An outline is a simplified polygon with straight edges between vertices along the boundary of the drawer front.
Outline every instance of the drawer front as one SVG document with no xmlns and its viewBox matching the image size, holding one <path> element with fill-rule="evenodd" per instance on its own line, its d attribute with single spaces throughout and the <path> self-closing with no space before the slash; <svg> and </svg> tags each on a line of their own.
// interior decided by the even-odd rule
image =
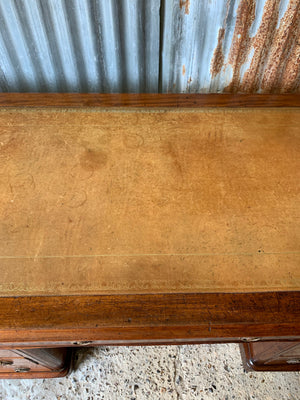
<svg viewBox="0 0 300 400">
<path fill-rule="evenodd" d="M 4 358 L 6 357 L 1 357 L 0 360 L 0 374 L 2 373 L 13 372 L 17 373 L 34 372 L 40 371 L 42 372 L 46 371 L 50 371 L 50 369 L 44 366 L 22 357 L 10 357 Z"/>
<path fill-rule="evenodd" d="M 293 346 L 292 346 L 287 350 L 282 352 L 276 356 L 275 355 L 274 359 L 267 360 L 266 365 L 275 365 L 279 363 L 284 363 L 292 365 L 300 365 L 300 344 L 297 345 Z"/>
<path fill-rule="evenodd" d="M 71 359 L 71 352 L 65 348 L 60 349 L 24 349 L 4 350 L 0 350 L 0 379 L 19 379 L 52 378 L 65 376 L 69 371 Z"/>
<path fill-rule="evenodd" d="M 283 342 L 268 342 L 246 343 L 241 346 L 241 351 L 244 364 L 246 370 L 252 369 L 258 371 L 300 371 L 300 345 L 299 341 L 287 341 Z"/>
<path fill-rule="evenodd" d="M 10 350 L 0 350 L 0 361 L 3 358 L 11 358 L 9 357 L 13 358 L 17 356 L 16 355 L 14 351 Z"/>
</svg>

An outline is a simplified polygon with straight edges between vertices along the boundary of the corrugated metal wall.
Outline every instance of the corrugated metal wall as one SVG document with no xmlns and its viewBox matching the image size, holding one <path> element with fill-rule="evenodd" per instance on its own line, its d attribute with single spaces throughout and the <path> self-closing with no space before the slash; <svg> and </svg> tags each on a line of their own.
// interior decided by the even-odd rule
<svg viewBox="0 0 300 400">
<path fill-rule="evenodd" d="M 221 92 L 299 92 L 300 82 L 300 0 L 0 0 L 0 91 L 21 92 Z"/>
</svg>

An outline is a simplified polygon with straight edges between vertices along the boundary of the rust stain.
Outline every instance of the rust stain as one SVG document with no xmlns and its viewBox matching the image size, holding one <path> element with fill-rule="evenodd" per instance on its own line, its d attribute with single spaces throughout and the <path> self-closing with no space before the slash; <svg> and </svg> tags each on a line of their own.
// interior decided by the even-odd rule
<svg viewBox="0 0 300 400">
<path fill-rule="evenodd" d="M 224 63 L 223 45 L 223 41 L 225 36 L 225 31 L 224 27 L 219 29 L 218 38 L 218 43 L 216 49 L 215 49 L 211 64 L 211 68 L 210 71 L 213 79 L 220 72 Z"/>
<path fill-rule="evenodd" d="M 247 61 L 248 52 L 250 47 L 251 39 L 249 35 L 249 32 L 255 18 L 256 0 L 241 0 L 237 12 L 236 24 L 235 27 L 232 44 L 230 50 L 228 63 L 233 66 L 233 78 L 230 84 L 225 88 L 224 92 L 232 92 L 234 93 L 239 91 L 240 73 L 241 66 Z"/>
<path fill-rule="evenodd" d="M 182 67 L 182 75 L 184 76 L 186 72 L 186 69 L 184 64 Z"/>
<path fill-rule="evenodd" d="M 257 92 L 268 93 L 300 92 L 300 0 L 290 0 L 286 11 L 280 22 L 278 30 L 276 29 L 279 16 L 280 0 L 266 0 L 260 25 L 254 38 L 250 38 L 250 30 L 255 18 L 256 0 L 242 0 L 238 8 L 235 29 L 227 63 L 233 66 L 233 77 L 231 83 L 223 90 L 226 92 L 253 93 Z M 220 73 L 224 65 L 223 42 L 226 31 L 226 17 L 218 35 L 218 43 L 215 49 L 211 64 L 211 73 L 213 78 Z M 249 59 L 253 51 L 253 55 L 249 67 L 241 78 L 241 68 Z"/>
<path fill-rule="evenodd" d="M 184 6 L 185 12 L 185 14 L 188 15 L 189 13 L 190 4 L 190 0 L 180 0 L 179 5 L 180 5 L 180 9 L 182 9 Z"/>
<path fill-rule="evenodd" d="M 260 26 L 255 36 L 249 44 L 248 52 L 250 52 L 253 47 L 254 52 L 249 69 L 245 73 L 242 81 L 239 87 L 239 91 L 247 93 L 257 92 L 260 89 L 261 81 L 268 56 L 272 47 L 274 37 L 276 32 L 276 28 L 279 12 L 280 0 L 267 0 L 264 7 L 261 25 Z"/>
<path fill-rule="evenodd" d="M 261 87 L 263 93 L 271 93 L 293 91 L 299 90 L 300 63 L 299 62 L 300 23 L 300 2 L 297 0 L 291 0 L 285 13 L 280 22 L 280 26 L 276 32 L 268 60 L 263 77 Z"/>
<path fill-rule="evenodd" d="M 286 63 L 282 77 L 280 88 L 280 93 L 292 92 L 296 92 L 300 93 L 300 40 L 294 46 Z"/>
</svg>

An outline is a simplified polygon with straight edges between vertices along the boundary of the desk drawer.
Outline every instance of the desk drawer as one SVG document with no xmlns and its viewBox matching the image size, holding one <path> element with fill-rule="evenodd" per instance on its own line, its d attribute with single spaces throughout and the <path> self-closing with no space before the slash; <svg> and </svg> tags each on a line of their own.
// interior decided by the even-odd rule
<svg viewBox="0 0 300 400">
<path fill-rule="evenodd" d="M 50 371 L 50 369 L 38 363 L 23 357 L 1 357 L 1 354 L 0 357 L 0 375 L 2 372 L 7 373 L 7 372 L 22 373 L 36 371 Z"/>
<path fill-rule="evenodd" d="M 9 350 L 0 350 L 0 361 L 3 358 L 8 358 L 12 357 L 12 358 L 16 357 L 16 353 L 13 352 L 15 351 Z"/>
<path fill-rule="evenodd" d="M 0 350 L 0 378 L 4 379 L 13 378 L 48 378 L 64 376 L 68 373 L 70 362 L 70 350 L 62 348 L 64 349 L 48 349 Z"/>
<path fill-rule="evenodd" d="M 242 355 L 244 355 L 245 367 L 247 369 L 253 369 L 259 371 L 300 371 L 300 345 L 299 341 L 295 342 L 289 341 L 284 342 L 271 342 L 249 343 L 244 344 L 242 348 Z"/>
</svg>

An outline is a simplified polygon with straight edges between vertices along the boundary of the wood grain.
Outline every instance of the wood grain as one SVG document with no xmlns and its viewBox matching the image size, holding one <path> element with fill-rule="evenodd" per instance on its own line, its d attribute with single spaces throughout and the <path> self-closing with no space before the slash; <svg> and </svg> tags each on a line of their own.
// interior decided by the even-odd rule
<svg viewBox="0 0 300 400">
<path fill-rule="evenodd" d="M 200 107 L 293 107 L 300 107 L 300 96 L 296 94 L 250 94 L 157 94 L 101 94 L 57 93 L 0 93 L 0 106 L 5 107 L 15 107 L 19 106 L 34 107 L 133 107 L 137 108 L 150 107 L 158 108 L 169 107 L 191 108 Z"/>
<path fill-rule="evenodd" d="M 249 343 L 241 344 L 240 348 L 245 370 L 266 371 L 300 371 L 300 342 L 292 342 L 267 342 Z"/>
<path fill-rule="evenodd" d="M 85 345 L 124 344 L 162 344 L 214 342 L 235 342 L 242 341 L 244 337 L 260 337 L 266 339 L 275 338 L 300 340 L 300 291 L 297 292 L 263 293 L 218 293 L 130 295 L 74 296 L 15 297 L 3 298 L 0 303 L 0 327 L 1 347 L 48 346 L 58 345 L 62 346 L 83 345 L 82 341 L 88 341 Z"/>
<path fill-rule="evenodd" d="M 137 110 L 120 109 L 112 111 L 37 109 L 20 108 L 0 111 L 0 212 L 1 296 L 44 295 L 200 292 L 241 292 L 298 290 L 300 285 L 299 252 L 300 109 L 186 110 Z"/>
<path fill-rule="evenodd" d="M 22 349 L 6 351 L 7 350 L 0 350 L 0 361 L 4 361 L 4 365 L 0 363 L 0 379 L 25 379 L 46 378 L 63 377 L 68 373 L 71 362 L 71 349 L 59 348 L 61 349 Z"/>
<path fill-rule="evenodd" d="M 67 366 L 64 370 L 58 371 L 35 372 L 28 371 L 30 372 L 20 373 L 14 373 L 10 372 L 4 373 L 2 372 L 0 375 L 0 379 L 42 379 L 59 378 L 66 377 L 69 372 L 70 368 L 71 367 Z"/>
</svg>

